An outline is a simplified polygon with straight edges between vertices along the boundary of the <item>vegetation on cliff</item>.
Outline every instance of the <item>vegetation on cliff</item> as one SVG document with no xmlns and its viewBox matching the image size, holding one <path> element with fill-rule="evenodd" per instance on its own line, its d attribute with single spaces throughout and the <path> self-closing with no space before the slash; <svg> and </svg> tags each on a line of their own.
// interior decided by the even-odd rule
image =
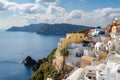
<svg viewBox="0 0 120 80">
<path fill-rule="evenodd" d="M 46 80 L 47 77 L 49 77 L 53 79 L 54 80 L 61 80 L 61 77 L 63 77 L 63 75 L 60 71 L 59 73 L 52 64 L 52 60 L 54 59 L 54 55 L 56 50 L 55 48 L 50 54 L 49 56 L 48 54 L 47 61 L 43 62 L 40 66 L 39 69 L 36 70 L 36 71 L 30 80 Z"/>
<path fill-rule="evenodd" d="M 26 58 L 26 59 L 22 61 L 23 64 L 28 67 L 33 67 L 37 62 L 34 60 L 29 56 L 27 57 Z"/>
<path fill-rule="evenodd" d="M 30 80 L 46 80 L 47 77 L 49 77 L 55 80 L 60 80 L 60 79 L 62 76 L 62 74 L 56 70 L 54 66 L 48 62 L 44 62 L 34 74 Z"/>
<path fill-rule="evenodd" d="M 67 56 L 68 58 L 69 52 L 66 48 L 65 48 L 61 50 L 61 54 L 63 57 L 63 65 L 62 70 L 64 73 L 65 67 L 65 60 Z"/>
<path fill-rule="evenodd" d="M 52 60 L 54 59 L 55 51 L 56 53 L 56 49 L 57 48 L 53 49 L 53 51 L 49 54 L 47 58 L 48 62 L 52 64 Z"/>
</svg>

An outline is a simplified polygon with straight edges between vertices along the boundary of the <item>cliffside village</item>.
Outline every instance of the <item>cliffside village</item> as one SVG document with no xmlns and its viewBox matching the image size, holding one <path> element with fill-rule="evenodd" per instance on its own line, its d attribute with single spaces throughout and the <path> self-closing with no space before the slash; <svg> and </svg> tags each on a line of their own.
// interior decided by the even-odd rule
<svg viewBox="0 0 120 80">
<path fill-rule="evenodd" d="M 62 70 L 64 57 L 61 55 L 61 51 L 62 49 L 66 49 L 69 51 L 69 55 L 65 58 L 65 62 L 67 66 L 72 67 L 72 71 L 66 75 L 66 78 L 62 80 L 120 80 L 120 19 L 115 18 L 111 23 L 105 27 L 102 27 L 98 26 L 84 33 L 80 33 L 78 32 L 74 33 L 66 34 L 66 38 L 61 38 L 59 44 L 58 42 L 58 47 L 56 51 L 54 61 L 53 59 L 53 64 L 58 71 L 60 71 Z"/>
</svg>

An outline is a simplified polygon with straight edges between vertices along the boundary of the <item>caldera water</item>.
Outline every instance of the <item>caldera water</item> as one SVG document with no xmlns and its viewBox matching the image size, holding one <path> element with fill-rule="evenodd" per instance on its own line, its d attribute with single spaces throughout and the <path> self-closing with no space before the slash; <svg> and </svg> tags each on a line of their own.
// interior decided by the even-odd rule
<svg viewBox="0 0 120 80">
<path fill-rule="evenodd" d="M 0 80 L 30 80 L 28 79 L 32 76 L 33 72 L 30 68 L 26 67 L 22 64 L 21 65 L 22 60 L 26 58 L 27 56 L 31 56 L 33 59 L 37 60 L 47 56 L 53 49 L 57 47 L 57 44 L 60 38 L 65 36 L 57 36 L 43 35 L 39 35 L 35 33 L 21 32 L 12 32 L 4 31 L 0 31 Z"/>
</svg>

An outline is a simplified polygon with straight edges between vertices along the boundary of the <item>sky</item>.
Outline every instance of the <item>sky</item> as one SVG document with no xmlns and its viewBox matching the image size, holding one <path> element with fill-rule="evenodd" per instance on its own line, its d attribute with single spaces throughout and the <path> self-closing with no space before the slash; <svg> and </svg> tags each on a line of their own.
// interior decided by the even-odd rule
<svg viewBox="0 0 120 80">
<path fill-rule="evenodd" d="M 111 22 L 114 18 L 118 17 L 119 19 L 120 15 L 120 4 L 119 6 L 120 0 L 83 0 L 0 0 L 0 29 L 5 29 L 9 28 L 13 26 L 23 26 L 31 24 L 46 23 L 54 24 L 55 23 L 67 23 L 80 25 L 95 26 L 99 26 L 97 25 L 104 26 Z"/>
</svg>

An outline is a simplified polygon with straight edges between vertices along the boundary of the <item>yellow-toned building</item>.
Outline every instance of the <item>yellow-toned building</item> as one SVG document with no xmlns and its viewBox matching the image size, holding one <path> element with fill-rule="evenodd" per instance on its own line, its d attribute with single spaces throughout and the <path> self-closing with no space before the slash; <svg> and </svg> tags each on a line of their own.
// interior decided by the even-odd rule
<svg viewBox="0 0 120 80">
<path fill-rule="evenodd" d="M 61 38 L 60 41 L 61 43 L 63 48 L 66 48 L 69 43 L 69 40 L 65 38 Z"/>
<path fill-rule="evenodd" d="M 113 26 L 112 29 L 112 33 L 120 33 L 120 26 Z"/>
<path fill-rule="evenodd" d="M 120 33 L 120 19 L 115 19 L 117 20 L 113 20 L 112 34 L 113 33 Z"/>
<path fill-rule="evenodd" d="M 66 34 L 66 38 L 61 38 L 59 43 L 58 41 L 58 49 L 56 51 L 55 55 L 54 64 L 57 70 L 60 71 L 62 67 L 63 60 L 63 56 L 61 56 L 61 51 L 63 48 L 67 48 L 68 44 L 75 42 L 80 42 L 84 40 L 84 33 L 69 33 L 71 34 Z"/>
<path fill-rule="evenodd" d="M 69 34 L 66 34 L 66 39 L 70 39 L 68 40 L 72 43 L 73 42 L 80 42 L 84 40 L 84 33 L 73 33 Z"/>
<path fill-rule="evenodd" d="M 106 52 L 100 52 L 98 58 L 98 60 L 106 60 L 107 54 Z"/>
<path fill-rule="evenodd" d="M 69 42 L 66 38 L 61 38 L 59 43 L 58 41 L 58 49 L 61 50 L 64 48 L 66 48 L 69 43 Z"/>
<path fill-rule="evenodd" d="M 80 42 L 84 40 L 84 33 L 69 33 L 71 34 L 66 34 L 66 38 L 61 38 L 59 43 L 58 44 L 58 49 L 61 50 L 64 48 L 65 48 L 69 45 L 68 44 L 75 42 Z"/>
<path fill-rule="evenodd" d="M 87 66 L 90 66 L 91 65 L 93 61 L 98 60 L 96 58 L 88 56 L 82 56 L 80 59 L 80 67 L 83 68 Z"/>
</svg>

